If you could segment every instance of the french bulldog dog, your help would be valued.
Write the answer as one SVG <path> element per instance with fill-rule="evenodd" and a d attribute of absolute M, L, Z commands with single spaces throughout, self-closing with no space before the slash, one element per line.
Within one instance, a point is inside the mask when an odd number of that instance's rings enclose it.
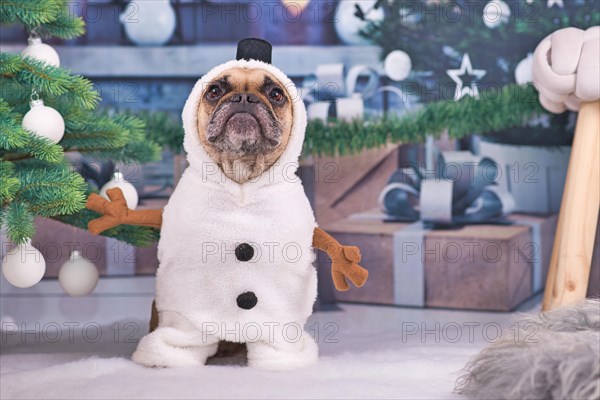
<path fill-rule="evenodd" d="M 158 248 L 159 268 L 157 272 L 155 304 L 151 332 L 141 339 L 132 358 L 137 363 L 152 367 L 166 367 L 205 364 L 207 359 L 215 354 L 221 341 L 246 343 L 249 366 L 270 370 L 284 370 L 307 366 L 318 359 L 316 342 L 304 329 L 317 293 L 317 275 L 313 263 L 316 249 L 325 250 L 332 260 L 332 277 L 337 290 L 348 290 L 347 278 L 359 288 L 366 282 L 368 272 L 358 265 L 361 256 L 357 247 L 341 245 L 317 226 L 314 215 L 299 179 L 295 174 L 303 144 L 307 113 L 295 86 L 285 74 L 270 64 L 271 45 L 259 39 L 247 39 L 239 43 L 237 59 L 217 66 L 198 81 L 188 98 L 182 114 L 185 133 L 184 146 L 190 163 L 164 210 L 128 210 L 120 189 L 108 190 L 109 201 L 95 194 L 89 197 L 87 207 L 103 215 L 87 225 L 94 234 L 120 224 L 134 224 L 161 228 L 161 236 Z"/>

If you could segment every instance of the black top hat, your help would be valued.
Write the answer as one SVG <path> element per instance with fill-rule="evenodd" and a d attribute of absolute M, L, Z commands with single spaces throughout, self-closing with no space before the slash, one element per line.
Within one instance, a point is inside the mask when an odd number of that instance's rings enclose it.
<path fill-rule="evenodd" d="M 271 65 L 272 55 L 272 45 L 267 41 L 262 39 L 254 38 L 248 38 L 242 40 L 238 43 L 236 60 L 239 60 L 243 59 L 248 60 L 252 59 L 264 62 Z"/>

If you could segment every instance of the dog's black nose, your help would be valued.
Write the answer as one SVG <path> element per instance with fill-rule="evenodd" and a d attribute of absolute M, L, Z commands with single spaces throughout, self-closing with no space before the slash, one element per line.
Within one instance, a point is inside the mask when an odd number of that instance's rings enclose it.
<path fill-rule="evenodd" d="M 258 97 L 256 95 L 248 93 L 237 93 L 232 96 L 231 95 L 230 101 L 234 103 L 259 103 L 260 101 Z"/>
<path fill-rule="evenodd" d="M 258 300 L 257 299 L 256 295 L 252 292 L 246 292 L 239 295 L 236 300 L 238 307 L 239 307 L 245 310 L 249 310 L 256 306 Z"/>

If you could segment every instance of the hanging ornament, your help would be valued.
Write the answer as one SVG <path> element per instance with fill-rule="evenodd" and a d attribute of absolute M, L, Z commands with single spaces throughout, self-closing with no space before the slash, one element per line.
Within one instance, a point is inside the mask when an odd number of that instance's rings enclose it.
<path fill-rule="evenodd" d="M 483 20 L 485 25 L 489 28 L 493 29 L 498 27 L 502 24 L 508 24 L 511 13 L 509 6 L 504 1 L 500 0 L 493 0 L 486 4 L 483 10 Z"/>
<path fill-rule="evenodd" d="M 34 89 L 32 92 L 30 104 L 30 109 L 25 115 L 22 121 L 22 127 L 26 130 L 31 132 L 39 136 L 47 138 L 55 144 L 61 140 L 64 134 L 65 128 L 65 123 L 60 113 L 53 108 L 45 106 L 43 101 Z"/>
<path fill-rule="evenodd" d="M 411 59 L 409 55 L 403 51 L 399 50 L 396 50 L 389 53 L 385 59 L 384 64 L 384 70 L 388 77 L 394 81 L 401 81 L 407 78 L 411 71 L 412 67 L 412 63 Z"/>
<path fill-rule="evenodd" d="M 533 81 L 532 76 L 532 62 L 533 58 L 531 52 L 527 57 L 520 61 L 517 65 L 515 69 L 515 79 L 517 83 L 523 85 Z"/>
<path fill-rule="evenodd" d="M 120 16 L 120 21 L 124 25 L 126 34 L 131 41 L 137 45 L 144 46 L 161 46 L 168 42 L 172 37 L 176 27 L 176 14 L 169 0 L 156 0 L 152 1 L 130 1 L 124 11 Z"/>
<path fill-rule="evenodd" d="M 65 292 L 71 296 L 82 296 L 89 295 L 95 288 L 98 282 L 99 276 L 98 270 L 94 264 L 82 256 L 79 251 L 76 250 L 71 253 L 69 260 L 62 265 L 59 271 L 58 279 L 61 286 Z"/>
<path fill-rule="evenodd" d="M 6 280 L 12 285 L 19 288 L 27 288 L 33 286 L 39 282 L 45 274 L 46 264 L 44 257 L 28 240 L 26 243 L 16 246 L 6 253 L 2 261 L 2 273 Z"/>
<path fill-rule="evenodd" d="M 564 5 L 563 0 L 548 0 L 547 3 L 547 8 L 550 8 L 556 5 L 560 8 L 564 8 Z"/>
<path fill-rule="evenodd" d="M 335 16 L 335 29 L 338 36 L 343 43 L 350 45 L 365 45 L 370 44 L 369 40 L 359 35 L 359 31 L 365 28 L 369 22 L 378 22 L 384 19 L 384 12 L 382 7 L 375 8 L 377 0 L 346 0 L 339 3 Z"/>
<path fill-rule="evenodd" d="M 464 53 L 460 69 L 452 70 L 447 70 L 447 73 L 456 84 L 456 88 L 454 98 L 457 101 L 466 95 L 473 97 L 478 98 L 479 94 L 477 83 L 477 81 L 484 77 L 488 73 L 484 70 L 477 70 L 473 69 L 471 63 L 469 55 Z M 469 85 L 465 87 L 461 76 L 471 76 Z"/>
<path fill-rule="evenodd" d="M 137 191 L 133 185 L 127 181 L 125 179 L 122 173 L 117 171 L 113 174 L 113 178 L 102 187 L 99 194 L 108 200 L 107 190 L 117 187 L 121 189 L 126 200 L 127 205 L 129 209 L 133 210 L 137 207 L 139 199 Z"/>
<path fill-rule="evenodd" d="M 22 56 L 26 56 L 34 58 L 47 64 L 51 66 L 58 67 L 60 66 L 60 59 L 58 53 L 50 45 L 44 44 L 39 36 L 35 31 L 32 31 L 28 39 L 28 45 L 21 53 Z"/>

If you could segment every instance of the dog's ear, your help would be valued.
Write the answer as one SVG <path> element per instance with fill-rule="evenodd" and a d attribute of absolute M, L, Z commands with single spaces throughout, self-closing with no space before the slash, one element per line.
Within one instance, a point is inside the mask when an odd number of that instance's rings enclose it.
<path fill-rule="evenodd" d="M 272 45 L 267 41 L 262 39 L 254 38 L 249 38 L 241 40 L 238 44 L 236 60 L 241 60 L 252 60 L 250 59 L 261 61 L 268 64 L 271 64 L 272 58 Z"/>

